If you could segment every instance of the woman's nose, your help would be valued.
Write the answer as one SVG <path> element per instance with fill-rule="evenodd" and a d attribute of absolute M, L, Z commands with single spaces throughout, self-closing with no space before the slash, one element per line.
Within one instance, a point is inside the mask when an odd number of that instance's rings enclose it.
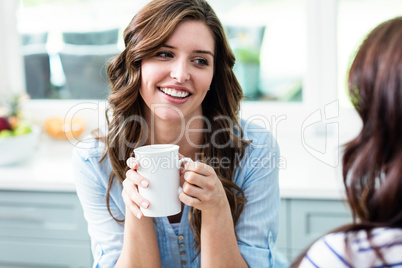
<path fill-rule="evenodd" d="M 184 83 L 186 81 L 190 79 L 190 75 L 187 64 L 186 62 L 178 61 L 174 63 L 174 64 L 171 71 L 171 77 L 176 80 L 180 83 Z"/>

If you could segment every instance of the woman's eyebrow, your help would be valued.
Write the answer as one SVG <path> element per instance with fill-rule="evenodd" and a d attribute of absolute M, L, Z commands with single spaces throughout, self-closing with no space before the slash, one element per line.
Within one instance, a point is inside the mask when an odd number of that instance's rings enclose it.
<path fill-rule="evenodd" d="M 214 54 L 212 52 L 204 50 L 195 50 L 194 52 L 196 53 L 207 54 L 212 55 L 210 56 L 214 57 Z"/>
<path fill-rule="evenodd" d="M 214 57 L 214 55 L 211 51 L 205 50 L 197 50 L 193 51 L 194 53 L 207 54 L 212 55 L 210 56 Z M 176 49 L 176 47 L 169 45 L 165 44 L 161 46 L 167 48 L 172 49 Z"/>

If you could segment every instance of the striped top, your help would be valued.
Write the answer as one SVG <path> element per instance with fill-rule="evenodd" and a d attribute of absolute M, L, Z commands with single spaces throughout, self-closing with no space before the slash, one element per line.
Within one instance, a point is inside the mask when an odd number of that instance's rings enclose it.
<path fill-rule="evenodd" d="M 299 267 L 356 267 L 360 268 L 369 267 L 402 267 L 402 229 L 396 228 L 375 228 L 372 233 L 371 244 L 368 239 L 366 231 L 362 231 L 343 233 L 345 232 L 334 233 L 326 235 L 313 244 L 302 261 Z M 386 263 L 384 263 L 375 255 L 374 247 L 379 248 Z M 345 239 L 347 239 L 347 243 L 345 246 Z"/>

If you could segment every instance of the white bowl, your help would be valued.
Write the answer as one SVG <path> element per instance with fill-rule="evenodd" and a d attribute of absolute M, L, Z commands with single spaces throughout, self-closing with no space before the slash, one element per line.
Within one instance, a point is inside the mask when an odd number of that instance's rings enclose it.
<path fill-rule="evenodd" d="M 32 126 L 32 132 L 23 135 L 10 137 L 8 138 L 0 139 L 0 166 L 5 166 L 19 163 L 28 158 L 31 157 L 37 146 L 40 132 L 40 128 L 37 126 Z"/>

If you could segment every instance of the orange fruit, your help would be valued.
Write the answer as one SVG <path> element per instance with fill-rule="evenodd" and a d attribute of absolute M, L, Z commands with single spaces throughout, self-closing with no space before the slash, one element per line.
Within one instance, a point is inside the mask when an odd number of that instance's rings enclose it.
<path fill-rule="evenodd" d="M 79 117 L 75 117 L 71 120 L 64 120 L 63 118 L 53 117 L 45 120 L 45 124 L 44 127 L 46 132 L 52 137 L 56 139 L 65 140 L 77 139 L 85 130 L 85 120 Z"/>

